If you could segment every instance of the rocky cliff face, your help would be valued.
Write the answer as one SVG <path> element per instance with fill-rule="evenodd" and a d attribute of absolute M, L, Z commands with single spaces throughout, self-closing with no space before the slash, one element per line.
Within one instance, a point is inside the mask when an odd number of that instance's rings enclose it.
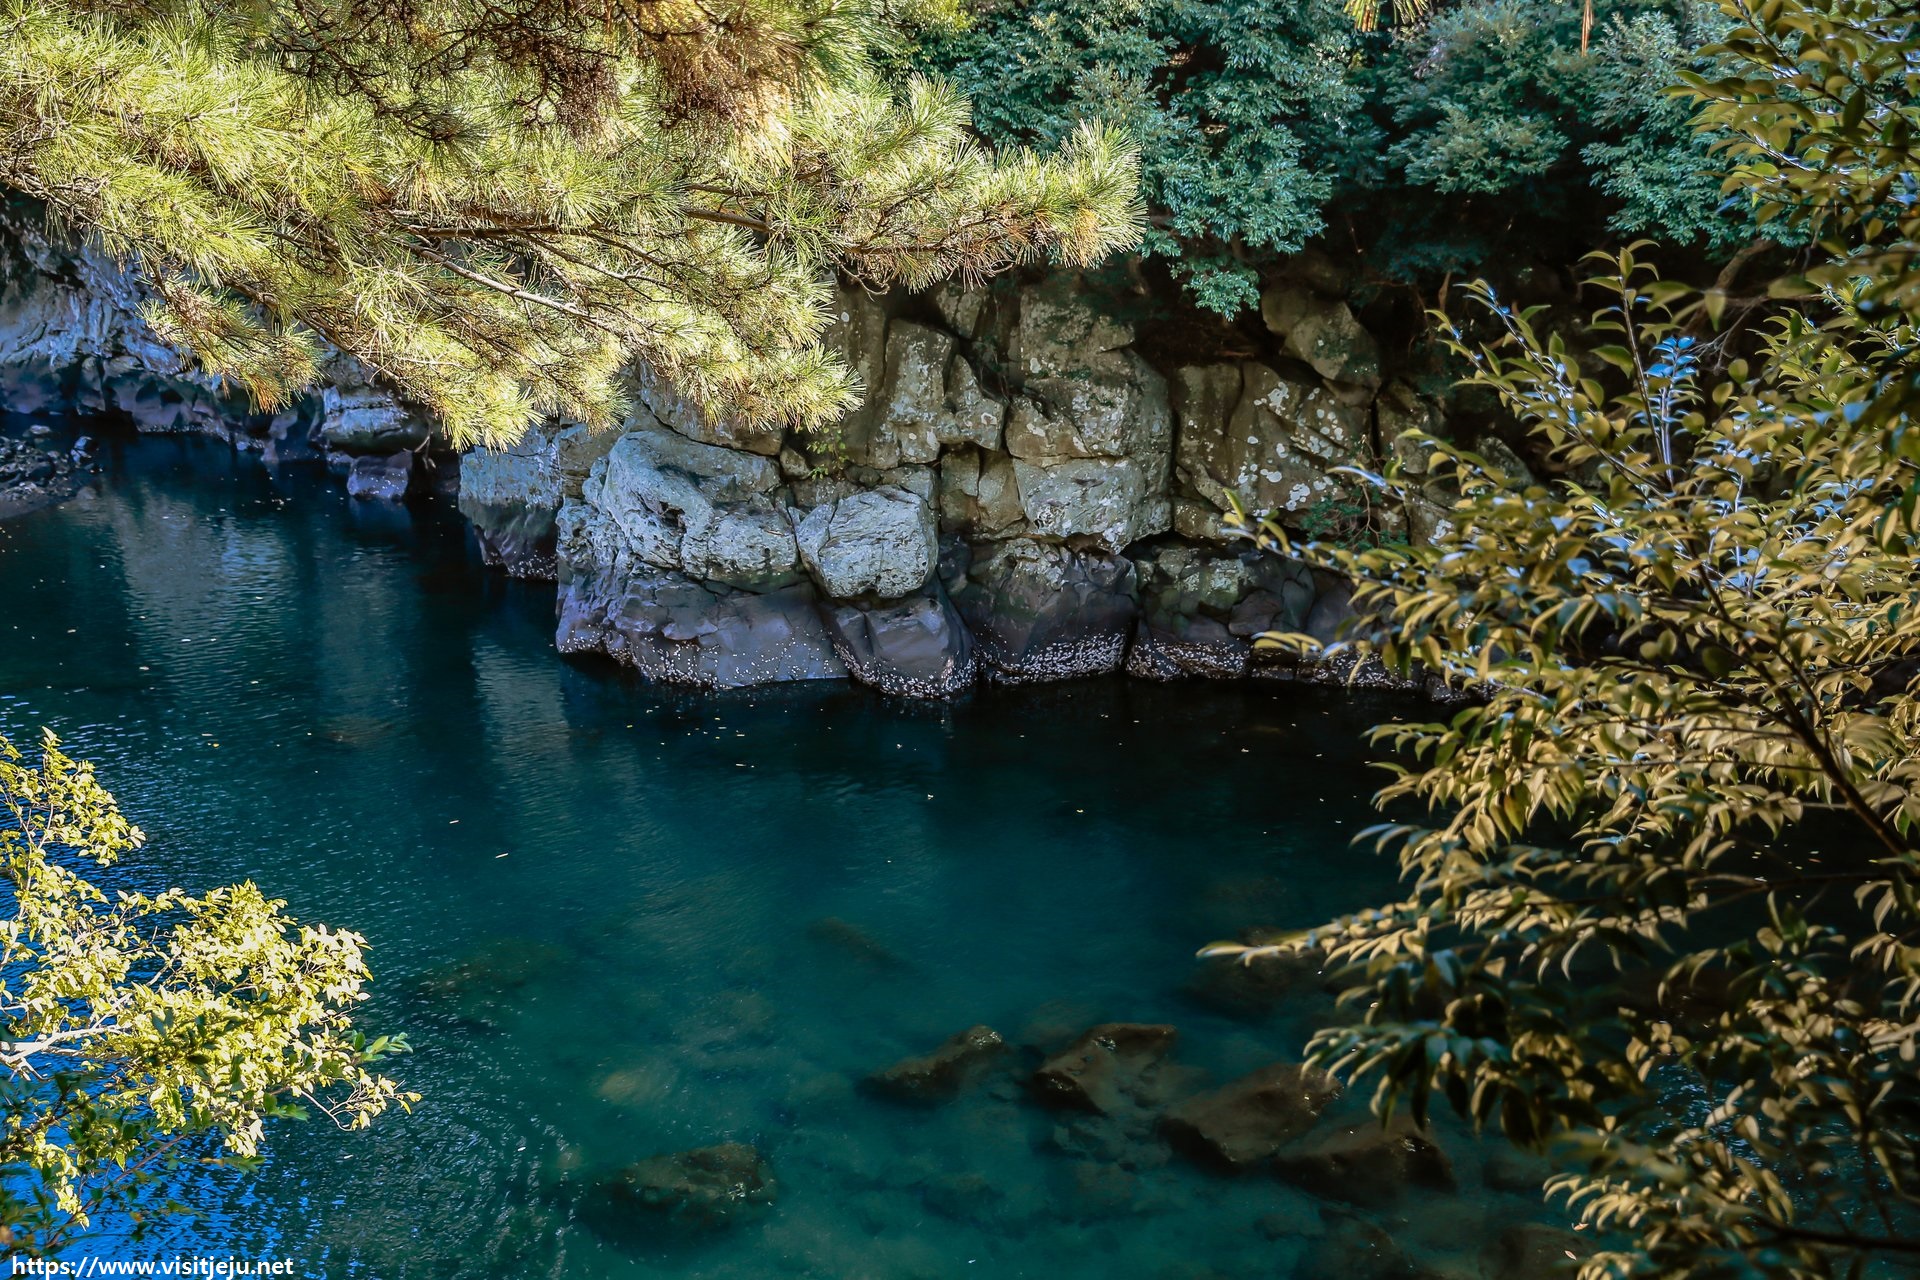
<path fill-rule="evenodd" d="M 636 370 L 629 419 L 612 432 L 542 422 L 508 452 L 471 451 L 458 461 L 458 501 L 489 560 L 514 575 L 558 581 L 558 648 L 607 654 L 658 680 L 724 689 L 787 680 L 851 678 L 895 694 L 945 698 L 979 681 L 1034 682 L 1123 670 L 1140 678 L 1340 678 L 1287 665 L 1253 646 L 1259 632 L 1281 629 L 1331 638 L 1351 617 L 1346 585 L 1292 562 L 1253 554 L 1224 528 L 1232 500 L 1300 522 L 1341 496 L 1332 469 L 1396 454 L 1418 466 L 1399 438 L 1435 413 L 1404 383 L 1384 381 L 1379 350 L 1343 300 L 1301 283 L 1275 286 L 1262 307 L 1273 356 L 1158 369 L 1140 353 L 1133 326 L 1071 274 L 986 292 L 946 286 L 923 298 L 877 298 L 843 289 L 829 335 L 869 390 L 834 431 L 799 434 L 710 419 Z M 210 430 L 277 463 L 326 460 L 367 499 L 405 497 L 433 457 L 430 424 L 341 358 L 316 394 L 278 415 L 257 413 L 160 344 L 139 318 L 139 284 L 96 254 L 56 249 L 18 216 L 0 230 L 11 254 L 0 266 L 0 407 L 27 414 L 64 406 L 126 415 L 141 430 Z M 1431 533 L 1439 509 L 1394 515 L 1414 537 Z"/>

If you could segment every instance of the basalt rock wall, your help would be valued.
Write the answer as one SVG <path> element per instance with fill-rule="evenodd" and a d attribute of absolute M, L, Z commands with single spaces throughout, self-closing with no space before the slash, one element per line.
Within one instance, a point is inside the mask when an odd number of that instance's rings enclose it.
<path fill-rule="evenodd" d="M 832 429 L 807 433 L 765 429 L 707 416 L 637 369 L 630 375 L 632 414 L 614 431 L 542 421 L 510 450 L 439 453 L 430 422 L 341 356 L 312 395 L 277 413 L 261 413 L 158 340 L 140 317 L 144 294 L 136 279 L 93 251 L 61 248 L 15 212 L 0 229 L 0 409 L 29 415 L 64 407 L 121 415 L 142 431 L 211 431 L 275 464 L 327 463 L 365 500 L 399 499 L 431 482 L 453 488 L 487 559 L 509 574 L 558 582 L 556 646 L 564 653 L 602 652 L 659 681 L 723 688 L 793 680 L 850 678 L 899 695 L 947 698 L 983 680 L 1018 684 L 1121 671 L 1146 679 L 1343 679 L 1341 672 L 1290 665 L 1253 643 L 1262 631 L 1304 631 L 1329 640 L 1353 618 L 1346 584 L 1298 563 L 1254 552 L 1226 527 L 1233 501 L 1297 525 L 1342 496 L 1336 467 L 1421 464 L 1405 433 L 1435 425 L 1437 408 L 1384 369 L 1377 344 L 1336 291 L 1283 279 L 1264 296 L 1265 356 L 1186 365 L 1149 361 L 1124 310 L 1072 273 L 974 291 L 946 285 L 926 295 L 877 297 L 842 288 L 828 335 L 867 388 L 862 402 Z M 1427 502 L 1381 516 L 1406 536 L 1431 536 L 1443 507 Z"/>

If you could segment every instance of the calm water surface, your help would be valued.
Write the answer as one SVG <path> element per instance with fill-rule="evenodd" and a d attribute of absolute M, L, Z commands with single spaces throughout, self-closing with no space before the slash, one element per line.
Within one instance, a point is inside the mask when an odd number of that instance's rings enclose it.
<path fill-rule="evenodd" d="M 1389 883 L 1388 868 L 1346 842 L 1370 818 L 1359 728 L 1386 707 L 1309 691 L 1100 682 L 986 693 L 951 708 L 888 702 L 839 684 L 712 696 L 643 687 L 609 668 L 569 666 L 551 650 L 551 589 L 509 584 L 478 569 L 457 519 L 353 505 L 323 477 L 276 475 L 207 441 L 140 441 L 118 446 L 95 493 L 0 525 L 0 729 L 22 741 L 45 723 L 92 759 L 152 842 L 126 873 L 147 888 L 257 879 L 301 917 L 361 931 L 371 942 L 378 990 L 364 1025 L 408 1032 L 418 1051 L 395 1066 L 425 1102 L 358 1135 L 315 1124 L 279 1127 L 261 1175 L 199 1177 L 177 1189 L 196 1211 L 136 1245 L 114 1224 L 80 1251 L 147 1258 L 177 1251 L 290 1256 L 301 1275 L 399 1277 L 1132 1277 L 1294 1274 L 1319 1221 L 1310 1199 L 1266 1176 L 1219 1179 L 1142 1149 L 1126 1173 L 1063 1151 L 1057 1120 L 1003 1085 L 934 1111 L 904 1110 L 854 1091 L 860 1076 L 978 1022 L 1035 1044 L 1105 1019 L 1168 1021 L 1181 1028 L 1180 1059 L 1222 1080 L 1299 1050 L 1309 1010 L 1230 1015 L 1193 992 L 1195 946 L 1253 925 L 1308 923 L 1357 905 Z M 580 1185 L 596 1170 L 727 1139 L 761 1146 L 780 1185 L 777 1206 L 759 1220 L 702 1240 L 604 1234 L 580 1213 Z M 1480 1193 L 1475 1153 L 1454 1145 L 1463 1192 L 1378 1216 L 1392 1233 L 1440 1267 L 1472 1258 L 1488 1231 L 1527 1208 Z"/>

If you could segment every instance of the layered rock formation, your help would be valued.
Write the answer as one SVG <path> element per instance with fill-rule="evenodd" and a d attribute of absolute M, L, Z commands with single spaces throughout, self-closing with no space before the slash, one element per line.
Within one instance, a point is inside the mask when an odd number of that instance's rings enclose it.
<path fill-rule="evenodd" d="M 458 500 L 488 560 L 513 575 L 558 581 L 558 648 L 606 654 L 657 680 L 721 688 L 794 680 L 850 678 L 894 694 L 946 698 L 980 681 L 1054 680 L 1123 670 L 1139 678 L 1344 678 L 1339 670 L 1294 667 L 1253 642 L 1273 629 L 1333 638 L 1352 619 L 1346 584 L 1251 549 L 1226 527 L 1234 503 L 1309 527 L 1347 498 L 1335 469 L 1392 457 L 1416 474 L 1424 461 L 1406 435 L 1435 423 L 1435 409 L 1403 382 L 1384 380 L 1380 351 L 1342 299 L 1283 281 L 1263 301 L 1270 357 L 1156 368 L 1140 350 L 1134 325 L 1074 275 L 1056 274 L 1023 284 L 879 298 L 845 288 L 828 335 L 868 390 L 834 429 L 804 434 L 711 418 L 636 370 L 628 419 L 613 431 L 546 421 L 508 451 L 473 450 L 458 460 Z M 159 343 L 141 320 L 138 282 L 90 252 L 57 250 L 16 217 L 0 279 L 0 406 L 31 414 L 63 406 L 123 416 L 139 429 L 212 431 L 275 462 L 326 461 L 364 499 L 398 501 L 452 474 L 426 420 L 341 357 L 316 393 L 276 415 L 258 413 Z M 1439 526 L 1439 505 L 1390 514 L 1413 537 Z"/>

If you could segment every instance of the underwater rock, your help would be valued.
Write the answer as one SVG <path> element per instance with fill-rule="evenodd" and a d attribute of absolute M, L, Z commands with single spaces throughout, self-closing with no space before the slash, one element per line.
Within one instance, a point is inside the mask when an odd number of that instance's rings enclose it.
<path fill-rule="evenodd" d="M 809 924 L 806 931 L 809 938 L 833 948 L 866 967 L 878 971 L 898 971 L 908 967 L 904 960 L 862 928 L 838 917 L 825 917 Z"/>
<path fill-rule="evenodd" d="M 1308 1132 L 1341 1090 L 1333 1077 L 1320 1069 L 1295 1063 L 1274 1063 L 1214 1091 L 1182 1102 L 1162 1119 L 1161 1130 L 1175 1149 L 1201 1164 L 1242 1173 L 1273 1155 L 1285 1144 Z"/>
<path fill-rule="evenodd" d="M 1280 1007 L 1306 997 L 1322 995 L 1327 982 L 1317 955 L 1260 956 L 1248 962 L 1234 956 L 1210 957 L 1199 960 L 1180 992 L 1191 1003 L 1250 1023 L 1264 1020 Z M 1256 936 L 1242 936 L 1242 942 L 1257 942 Z"/>
<path fill-rule="evenodd" d="M 634 1214 L 642 1219 L 655 1216 L 679 1227 L 703 1231 L 729 1226 L 764 1209 L 775 1197 L 777 1187 L 759 1150 L 743 1143 L 726 1143 L 648 1158 L 624 1168 L 595 1184 L 601 1213 Z"/>
<path fill-rule="evenodd" d="M 1274 1168 L 1281 1177 L 1321 1196 L 1356 1204 L 1377 1206 L 1391 1203 L 1411 1187 L 1448 1192 L 1456 1186 L 1450 1161 L 1439 1146 L 1402 1117 L 1385 1128 L 1370 1119 L 1308 1149 L 1286 1151 L 1276 1156 Z"/>
<path fill-rule="evenodd" d="M 1542 1193 L 1544 1183 L 1553 1173 L 1553 1166 L 1546 1160 L 1513 1149 L 1498 1149 L 1489 1156 L 1482 1168 L 1482 1181 L 1488 1188 L 1500 1191 L 1537 1196 Z"/>
<path fill-rule="evenodd" d="M 997 1031 L 985 1025 L 977 1025 L 951 1037 L 929 1053 L 904 1059 L 867 1077 L 863 1084 L 867 1091 L 897 1100 L 930 1104 L 953 1099 L 1008 1049 L 1005 1041 Z"/>
<path fill-rule="evenodd" d="M 1152 1097 L 1152 1077 L 1178 1038 L 1176 1028 L 1164 1025 L 1109 1023 L 1089 1029 L 1064 1050 L 1046 1059 L 1032 1076 L 1032 1088 L 1038 1099 L 1047 1105 L 1111 1115 L 1133 1105 L 1141 1105 Z"/>

